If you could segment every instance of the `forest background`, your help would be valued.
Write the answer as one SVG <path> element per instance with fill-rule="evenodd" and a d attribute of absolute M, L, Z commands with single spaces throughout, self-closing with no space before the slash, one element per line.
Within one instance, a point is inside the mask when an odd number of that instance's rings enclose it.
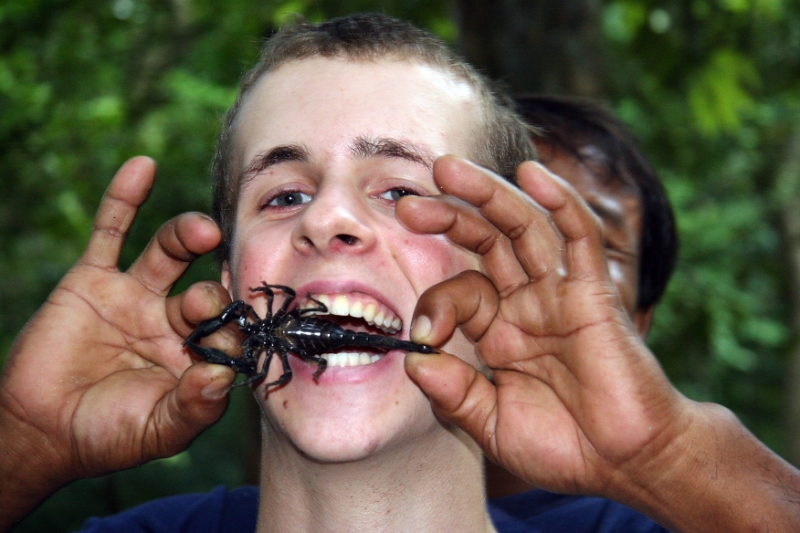
<path fill-rule="evenodd" d="M 0 357 L 9 351 L 13 338 L 85 247 L 99 197 L 118 166 L 131 155 L 146 154 L 159 161 L 161 177 L 137 220 L 124 253 L 123 266 L 130 263 L 162 223 L 181 211 L 209 209 L 210 190 L 207 177 L 221 115 L 233 100 L 238 78 L 255 60 L 260 42 L 296 12 L 315 21 L 356 11 L 381 11 L 412 21 L 439 34 L 484 71 L 516 92 L 568 94 L 596 99 L 622 118 L 639 138 L 642 149 L 663 178 L 676 209 L 681 241 L 678 270 L 657 313 L 650 344 L 674 383 L 691 398 L 718 402 L 730 407 L 757 436 L 786 458 L 800 465 L 800 163 L 800 2 L 785 0 L 374 0 L 169 0 L 0 0 L 0 332 Z M 163 495 L 257 482 L 258 424 L 253 402 L 245 390 L 236 390 L 226 416 L 178 456 L 114 475 L 74 483 L 44 504 L 17 531 L 72 531 L 91 515 L 105 515 Z M 218 275 L 211 259 L 200 259 L 177 288 Z"/>

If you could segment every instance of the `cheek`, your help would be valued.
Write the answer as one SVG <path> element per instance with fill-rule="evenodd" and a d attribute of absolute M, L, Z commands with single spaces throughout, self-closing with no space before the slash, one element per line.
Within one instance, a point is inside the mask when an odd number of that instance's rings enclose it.
<path fill-rule="evenodd" d="M 242 238 L 237 240 L 233 252 L 232 277 L 233 298 L 247 299 L 249 288 L 260 285 L 262 281 L 271 284 L 280 283 L 284 278 L 283 267 L 286 263 L 285 256 L 287 243 L 267 237 L 255 239 Z"/>
<path fill-rule="evenodd" d="M 431 236 L 422 236 L 414 235 L 403 240 L 400 259 L 418 295 L 433 285 L 446 280 L 466 270 L 481 270 L 478 256 L 454 245 L 444 237 L 439 235 Z M 473 345 L 457 328 L 453 335 L 444 346 L 444 350 L 457 356 L 476 367 L 481 367 Z"/>
<path fill-rule="evenodd" d="M 635 297 L 636 299 L 637 285 L 636 287 L 637 275 L 632 266 L 615 260 L 608 260 L 608 266 L 610 277 L 618 292 L 620 300 L 626 310 L 632 314 L 636 304 Z"/>
<path fill-rule="evenodd" d="M 394 255 L 397 262 L 404 266 L 414 286 L 422 291 L 435 284 L 450 278 L 466 270 L 480 270 L 477 256 L 451 243 L 446 237 L 439 235 L 411 235 L 402 240 L 399 248 Z"/>

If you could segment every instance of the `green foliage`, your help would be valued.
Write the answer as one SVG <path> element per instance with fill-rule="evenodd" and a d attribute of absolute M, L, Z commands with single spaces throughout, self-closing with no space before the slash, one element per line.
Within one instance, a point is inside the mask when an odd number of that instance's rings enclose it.
<path fill-rule="evenodd" d="M 614 2 L 610 2 L 604 10 L 602 20 L 604 33 L 609 40 L 615 41 L 621 43 L 628 43 L 635 37 L 646 22 L 647 18 L 647 9 L 641 2 L 625 0 L 619 0 Z"/>
<path fill-rule="evenodd" d="M 662 2 L 628 0 L 606 5 L 606 33 L 613 57 L 609 60 L 611 82 L 610 101 L 639 136 L 646 153 L 660 171 L 676 208 L 681 239 L 680 264 L 663 303 L 659 306 L 650 342 L 670 376 L 682 390 L 695 399 L 716 401 L 732 408 L 754 432 L 779 452 L 787 452 L 782 421 L 787 372 L 786 359 L 793 342 L 790 320 L 789 275 L 783 230 L 780 224 L 781 209 L 798 208 L 800 194 L 788 185 L 778 194 L 777 174 L 787 162 L 787 146 L 798 126 L 798 69 L 800 65 L 799 5 L 777 0 L 680 1 Z M 619 5 L 636 14 L 621 33 L 607 22 L 618 18 Z M 653 12 L 666 11 L 670 29 L 653 28 Z"/>
<path fill-rule="evenodd" d="M 732 132 L 741 127 L 741 117 L 753 109 L 755 102 L 748 86 L 755 86 L 760 77 L 751 59 L 729 49 L 715 51 L 708 64 L 701 67 L 697 73 L 689 77 L 688 99 L 695 123 L 702 132 L 711 136 L 724 132 Z"/>

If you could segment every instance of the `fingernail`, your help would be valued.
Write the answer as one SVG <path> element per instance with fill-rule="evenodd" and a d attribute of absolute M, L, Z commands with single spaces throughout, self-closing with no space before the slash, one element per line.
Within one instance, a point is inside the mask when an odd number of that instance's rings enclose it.
<path fill-rule="evenodd" d="M 416 318 L 412 325 L 410 333 L 411 340 L 418 343 L 423 343 L 426 341 L 432 330 L 432 325 L 430 319 L 423 315 Z"/>
<path fill-rule="evenodd" d="M 217 376 L 201 390 L 201 394 L 205 399 L 215 400 L 224 396 L 230 391 L 230 385 L 227 379 L 225 379 L 224 375 Z"/>

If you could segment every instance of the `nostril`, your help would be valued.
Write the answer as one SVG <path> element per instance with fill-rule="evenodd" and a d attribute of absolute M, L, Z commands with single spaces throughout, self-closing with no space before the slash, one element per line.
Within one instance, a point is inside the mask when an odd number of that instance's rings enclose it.
<path fill-rule="evenodd" d="M 358 238 L 354 236 L 345 234 L 340 234 L 336 237 L 343 242 L 348 245 L 353 245 L 357 243 L 358 242 Z"/>

